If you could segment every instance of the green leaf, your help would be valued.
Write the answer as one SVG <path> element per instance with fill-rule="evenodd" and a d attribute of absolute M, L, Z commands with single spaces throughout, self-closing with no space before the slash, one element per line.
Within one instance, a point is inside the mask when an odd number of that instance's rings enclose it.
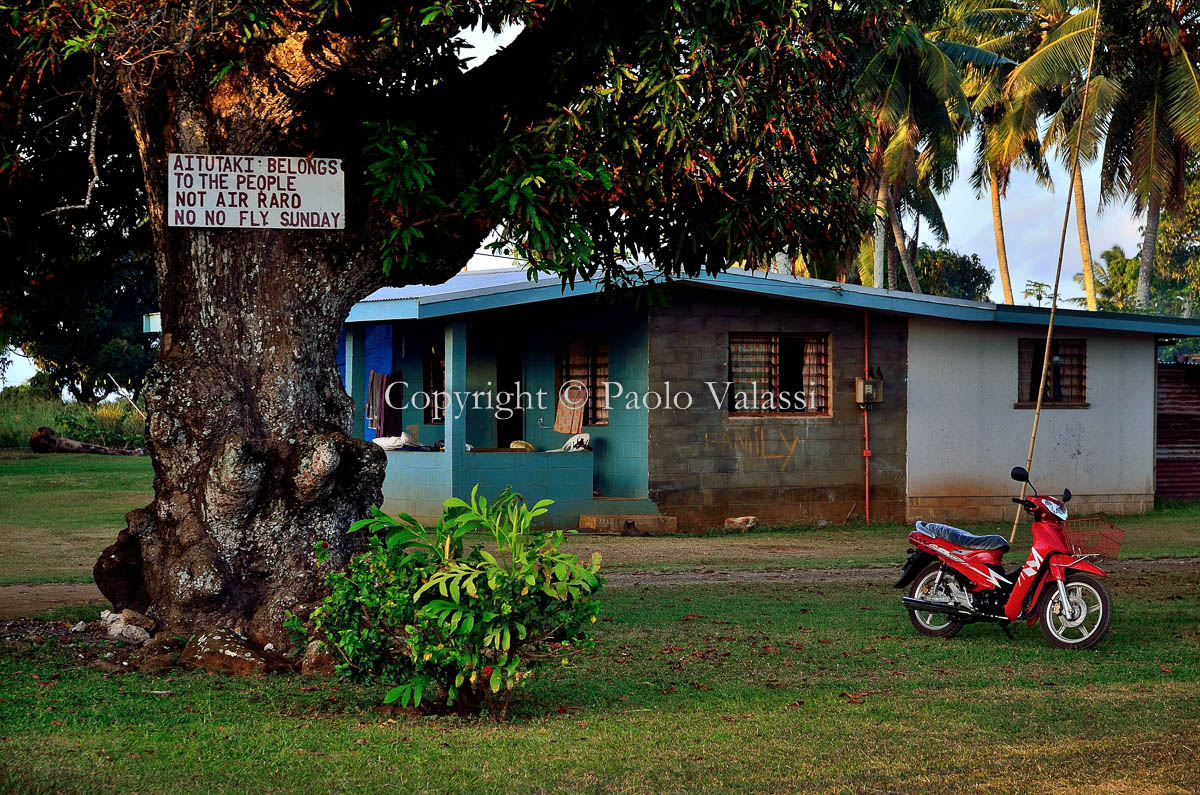
<path fill-rule="evenodd" d="M 413 706 L 419 706 L 421 701 L 425 686 L 425 679 L 417 679 L 413 685 Z"/>

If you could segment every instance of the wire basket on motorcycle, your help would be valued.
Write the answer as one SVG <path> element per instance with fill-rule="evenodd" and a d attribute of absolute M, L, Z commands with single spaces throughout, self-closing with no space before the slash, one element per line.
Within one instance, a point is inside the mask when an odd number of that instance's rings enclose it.
<path fill-rule="evenodd" d="M 1098 518 L 1067 519 L 1064 526 L 1065 537 L 1074 554 L 1079 555 L 1095 554 L 1109 560 L 1114 560 L 1118 558 L 1123 538 L 1123 531 L 1105 520 Z"/>

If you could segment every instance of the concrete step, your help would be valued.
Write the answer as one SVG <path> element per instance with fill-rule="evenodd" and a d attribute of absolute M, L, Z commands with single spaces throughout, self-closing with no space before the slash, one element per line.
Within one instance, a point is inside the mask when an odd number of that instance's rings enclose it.
<path fill-rule="evenodd" d="M 581 533 L 587 533 L 613 535 L 621 535 L 626 523 L 632 521 L 638 530 L 653 535 L 673 534 L 677 532 L 677 522 L 676 517 L 652 514 L 581 514 L 579 520 L 579 529 Z"/>

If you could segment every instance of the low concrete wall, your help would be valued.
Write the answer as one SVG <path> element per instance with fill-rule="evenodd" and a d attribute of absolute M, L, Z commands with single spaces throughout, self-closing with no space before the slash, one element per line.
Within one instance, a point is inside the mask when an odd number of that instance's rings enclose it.
<path fill-rule="evenodd" d="M 446 452 L 388 451 L 388 466 L 383 487 L 384 501 L 383 510 L 392 515 L 407 513 L 425 525 L 436 523 L 442 512 L 444 501 L 452 495 L 467 500 L 477 483 L 480 495 L 493 500 L 505 487 L 511 487 L 531 504 L 546 498 L 555 500 L 548 513 L 539 519 L 538 526 L 561 528 L 576 527 L 581 513 L 598 513 L 592 500 L 593 456 L 590 452 L 556 453 L 485 452 L 466 454 L 464 469 L 453 475 Z"/>
<path fill-rule="evenodd" d="M 478 483 L 480 494 L 492 499 L 509 485 L 531 504 L 543 499 L 555 499 L 547 514 L 538 520 L 538 526 L 560 528 L 577 527 L 580 513 L 590 512 L 593 487 L 593 454 L 589 452 L 555 453 L 536 452 L 480 452 L 466 455 L 466 470 L 455 480 L 454 495 L 468 500 L 472 489 Z"/>
<path fill-rule="evenodd" d="M 391 515 L 407 513 L 423 523 L 436 522 L 442 511 L 442 503 L 451 495 L 451 480 L 447 454 L 443 452 L 387 451 L 387 466 L 383 488 L 384 503 L 381 510 Z"/>

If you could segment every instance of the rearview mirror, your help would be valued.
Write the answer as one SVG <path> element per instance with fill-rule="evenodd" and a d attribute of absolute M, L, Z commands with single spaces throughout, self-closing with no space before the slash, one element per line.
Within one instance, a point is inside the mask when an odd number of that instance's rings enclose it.
<path fill-rule="evenodd" d="M 1019 466 L 1013 468 L 1011 471 L 1010 476 L 1014 481 L 1023 482 L 1028 482 L 1028 471 L 1024 468 Z"/>
<path fill-rule="evenodd" d="M 1070 501 L 1072 496 L 1070 489 L 1066 488 L 1063 493 L 1062 501 L 1064 504 Z"/>

